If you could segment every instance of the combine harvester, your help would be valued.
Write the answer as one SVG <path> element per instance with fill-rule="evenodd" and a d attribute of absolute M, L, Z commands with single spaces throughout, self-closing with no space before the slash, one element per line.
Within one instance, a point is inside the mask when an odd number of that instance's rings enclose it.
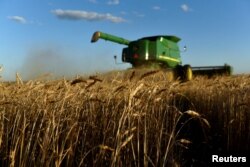
<path fill-rule="evenodd" d="M 193 75 L 205 75 L 209 76 L 216 75 L 232 75 L 232 67 L 226 64 L 223 66 L 212 66 L 196 67 L 192 67 L 189 65 L 182 65 L 179 46 L 177 44 L 181 39 L 175 36 L 161 35 L 157 36 L 145 37 L 134 41 L 130 41 L 126 39 L 105 33 L 98 31 L 93 34 L 91 41 L 92 43 L 98 41 L 99 38 L 106 40 L 114 42 L 120 44 L 127 45 L 127 47 L 123 48 L 122 55 L 122 61 L 131 64 L 133 68 L 138 69 L 161 69 L 169 71 L 174 74 L 174 78 L 179 78 L 184 81 L 192 80 Z"/>

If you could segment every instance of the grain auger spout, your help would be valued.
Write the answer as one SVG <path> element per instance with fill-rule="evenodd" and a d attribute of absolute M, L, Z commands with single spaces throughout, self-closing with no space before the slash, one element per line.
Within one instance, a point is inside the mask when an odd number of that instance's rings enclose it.
<path fill-rule="evenodd" d="M 98 39 L 101 39 L 99 38 L 106 40 L 114 42 L 120 44 L 129 45 L 130 41 L 123 38 L 119 37 L 109 34 L 98 31 L 94 33 L 91 40 L 92 43 L 98 41 Z"/>

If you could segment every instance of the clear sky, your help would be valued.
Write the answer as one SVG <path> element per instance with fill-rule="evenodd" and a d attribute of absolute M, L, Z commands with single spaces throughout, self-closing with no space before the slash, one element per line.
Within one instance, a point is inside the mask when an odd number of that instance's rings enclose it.
<path fill-rule="evenodd" d="M 134 40 L 145 36 L 158 35 L 176 35 L 182 39 L 179 45 L 182 48 L 185 44 L 188 49 L 182 54 L 183 64 L 191 64 L 191 66 L 220 65 L 227 63 L 233 66 L 235 73 L 250 73 L 250 0 L 130 0 L 0 0 L 0 65 L 4 65 L 4 69 L 1 74 L 4 80 L 14 79 L 16 71 L 25 78 L 33 77 L 40 74 L 49 72 L 55 75 L 71 75 L 127 68 L 129 65 L 115 65 L 113 58 L 116 54 L 120 60 L 123 45 L 121 45 L 101 40 L 96 43 L 90 43 L 91 36 L 97 30 L 123 37 L 130 40 Z"/>

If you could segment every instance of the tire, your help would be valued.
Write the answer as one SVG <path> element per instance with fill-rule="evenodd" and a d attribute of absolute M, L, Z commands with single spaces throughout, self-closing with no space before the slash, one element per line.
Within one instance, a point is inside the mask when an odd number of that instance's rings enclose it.
<path fill-rule="evenodd" d="M 184 65 L 183 68 L 183 76 L 182 77 L 184 81 L 188 81 L 192 80 L 193 76 L 192 69 L 190 65 Z"/>
<path fill-rule="evenodd" d="M 174 75 L 175 73 L 174 77 L 175 75 L 175 79 L 178 79 L 183 80 L 183 67 L 181 65 L 177 65 L 175 69 Z"/>

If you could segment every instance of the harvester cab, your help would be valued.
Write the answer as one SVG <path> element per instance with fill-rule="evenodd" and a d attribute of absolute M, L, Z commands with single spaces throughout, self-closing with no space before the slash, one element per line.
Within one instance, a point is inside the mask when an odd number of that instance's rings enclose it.
<path fill-rule="evenodd" d="M 222 66 L 210 67 L 211 66 L 205 67 L 200 67 L 196 68 L 189 65 L 182 66 L 182 63 L 178 43 L 181 39 L 175 36 L 163 35 L 140 38 L 140 39 L 132 41 L 119 37 L 109 34 L 97 31 L 92 36 L 91 42 L 96 42 L 99 38 L 121 44 L 128 46 L 122 49 L 122 61 L 131 64 L 133 68 L 154 68 L 161 69 L 170 70 L 174 71 L 175 76 L 187 81 L 192 79 L 193 73 L 198 74 L 204 74 L 208 75 L 215 74 L 223 74 L 221 73 L 231 74 L 232 69 L 231 66 L 226 65 Z"/>

